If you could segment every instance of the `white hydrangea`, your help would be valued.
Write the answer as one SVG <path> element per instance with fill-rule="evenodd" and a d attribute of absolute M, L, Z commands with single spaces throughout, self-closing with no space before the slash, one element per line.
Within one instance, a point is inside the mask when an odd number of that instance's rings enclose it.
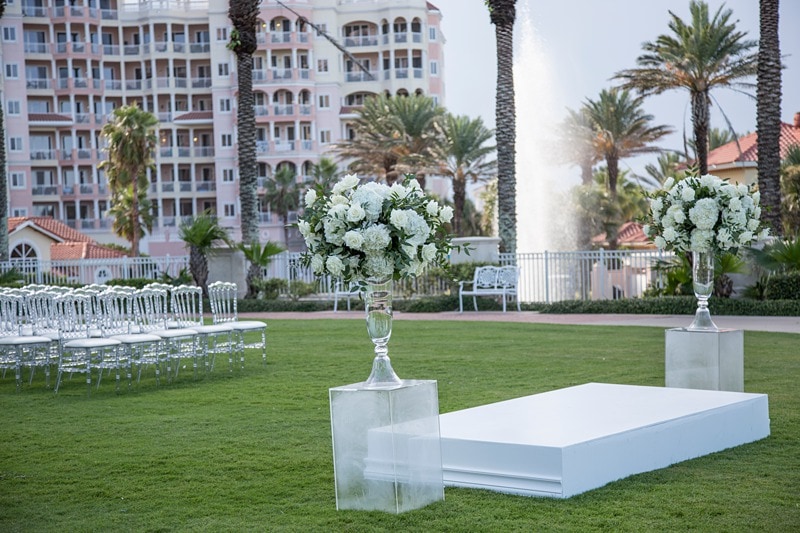
<path fill-rule="evenodd" d="M 306 192 L 305 199 L 305 206 L 307 207 L 311 207 L 315 203 L 317 198 L 317 194 L 316 190 L 312 189 L 310 189 Z"/>
<path fill-rule="evenodd" d="M 439 210 L 439 203 L 434 200 L 429 201 L 426 206 L 426 211 L 429 216 L 434 217 L 438 216 Z"/>
<path fill-rule="evenodd" d="M 395 209 L 390 216 L 390 221 L 392 225 L 396 228 L 401 230 L 405 230 L 409 222 L 408 210 Z"/>
<path fill-rule="evenodd" d="M 663 236 L 664 240 L 668 242 L 672 242 L 676 240 L 678 237 L 678 232 L 673 228 L 675 227 L 669 227 L 664 229 Z"/>
<path fill-rule="evenodd" d="M 385 255 L 368 255 L 365 260 L 364 265 L 364 275 L 369 278 L 386 279 L 392 277 L 394 270 L 394 266 Z"/>
<path fill-rule="evenodd" d="M 432 243 L 429 243 L 422 246 L 422 250 L 421 254 L 424 261 L 428 263 L 432 262 L 436 258 L 437 250 L 436 245 Z"/>
<path fill-rule="evenodd" d="M 352 222 L 354 223 L 359 222 L 366 217 L 366 212 L 362 206 L 357 203 L 353 203 L 348 209 L 346 217 L 348 222 Z"/>
<path fill-rule="evenodd" d="M 711 230 L 715 225 L 719 216 L 719 211 L 716 200 L 710 198 L 704 198 L 697 201 L 693 207 L 689 211 L 689 218 L 696 227 L 701 230 Z"/>
<path fill-rule="evenodd" d="M 332 192 L 335 195 L 341 194 L 349 190 L 354 188 L 358 185 L 359 181 L 357 175 L 353 174 L 349 174 L 344 176 L 341 180 L 334 185 Z"/>
<path fill-rule="evenodd" d="M 364 242 L 363 247 L 364 251 L 375 253 L 381 252 L 387 248 L 391 242 L 391 236 L 387 227 L 381 223 L 367 228 L 363 231 Z"/>
<path fill-rule="evenodd" d="M 314 273 L 318 275 L 323 274 L 325 266 L 325 261 L 323 257 L 319 254 L 314 254 L 311 258 L 310 265 Z"/>
<path fill-rule="evenodd" d="M 329 256 L 325 264 L 328 272 L 334 276 L 340 276 L 344 271 L 344 264 L 339 256 Z"/>
<path fill-rule="evenodd" d="M 344 240 L 344 244 L 348 247 L 355 250 L 362 250 L 364 245 L 364 237 L 360 231 L 356 230 L 350 230 L 345 233 L 343 238 Z"/>
<path fill-rule="evenodd" d="M 683 187 L 681 193 L 681 199 L 685 202 L 690 202 L 694 200 L 695 198 L 695 190 L 689 187 Z"/>
<path fill-rule="evenodd" d="M 452 220 L 454 212 L 453 208 L 450 206 L 443 206 L 440 211 L 439 216 L 439 220 L 443 223 L 448 223 Z"/>

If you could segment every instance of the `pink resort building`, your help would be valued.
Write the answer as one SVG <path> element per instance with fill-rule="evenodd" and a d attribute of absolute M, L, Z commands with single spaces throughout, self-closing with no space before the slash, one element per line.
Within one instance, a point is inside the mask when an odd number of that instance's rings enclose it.
<path fill-rule="evenodd" d="M 240 223 L 236 123 L 237 89 L 236 58 L 227 47 L 231 31 L 227 0 L 165 0 L 161 1 L 85 0 L 8 0 L 2 26 L 0 89 L 5 118 L 11 217 L 51 217 L 99 242 L 126 244 L 112 233 L 106 179 L 97 166 L 105 157 L 100 131 L 114 108 L 135 102 L 158 117 L 159 148 L 149 193 L 156 210 L 154 231 L 142 241 L 142 251 L 153 256 L 186 254 L 177 232 L 180 220 L 211 209 L 238 240 Z M 253 66 L 259 186 L 281 166 L 291 166 L 301 182 L 310 178 L 312 166 L 328 153 L 331 144 L 353 135 L 350 124 L 368 94 L 426 94 L 444 106 L 442 14 L 431 2 L 415 0 L 262 0 Z M 261 239 L 283 243 L 281 222 L 263 202 L 261 208 Z"/>

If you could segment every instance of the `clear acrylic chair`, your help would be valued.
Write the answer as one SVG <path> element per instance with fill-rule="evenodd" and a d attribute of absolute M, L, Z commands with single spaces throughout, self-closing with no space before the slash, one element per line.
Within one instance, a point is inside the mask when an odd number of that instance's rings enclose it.
<path fill-rule="evenodd" d="M 59 349 L 58 368 L 55 391 L 58 392 L 64 374 L 85 373 L 88 392 L 91 393 L 92 371 L 97 370 L 97 387 L 99 388 L 104 371 L 115 372 L 115 389 L 120 391 L 121 371 L 126 370 L 129 388 L 131 383 L 129 360 L 125 360 L 120 350 L 121 342 L 114 339 L 90 336 L 92 328 L 97 327 L 90 296 L 74 292 L 56 297 L 55 304 L 59 327 Z"/>
<path fill-rule="evenodd" d="M 135 365 L 141 375 L 142 365 L 157 364 L 164 352 L 163 340 L 160 336 L 149 333 L 139 332 L 135 298 L 135 291 L 121 290 L 117 287 L 112 287 L 101 294 L 102 313 L 99 323 L 103 337 L 114 339 L 121 342 L 121 358 L 127 361 L 131 373 Z M 156 373 L 157 386 L 159 384 L 160 372 Z"/>
<path fill-rule="evenodd" d="M 69 288 L 44 286 L 34 291 L 29 290 L 24 298 L 25 304 L 26 324 L 22 329 L 22 334 L 47 337 L 51 340 L 50 348 L 48 352 L 37 353 L 34 358 L 25 362 L 23 366 L 29 366 L 31 370 L 31 382 L 36 368 L 43 368 L 46 375 L 46 380 L 48 384 L 51 366 L 58 360 L 59 352 L 58 353 L 59 326 L 55 306 L 55 299 L 58 295 L 69 292 Z"/>
<path fill-rule="evenodd" d="M 202 288 L 194 286 L 182 285 L 171 289 L 171 308 L 173 319 L 169 327 L 189 328 L 198 332 L 206 354 L 211 354 L 210 370 L 213 370 L 215 359 L 217 353 L 227 353 L 228 357 L 230 370 L 233 371 L 233 353 L 234 347 L 233 336 L 234 328 L 229 324 L 215 324 L 205 325 L 203 317 L 203 311 Z"/>
<path fill-rule="evenodd" d="M 262 360 L 266 365 L 266 336 L 267 324 L 261 321 L 253 320 L 239 320 L 237 307 L 238 289 L 236 283 L 219 281 L 208 285 L 209 300 L 214 324 L 230 324 L 234 329 L 235 338 L 242 368 L 244 367 L 244 348 L 262 349 Z M 245 334 L 251 332 L 260 333 L 260 341 L 245 343 Z"/>
<path fill-rule="evenodd" d="M 17 390 L 21 390 L 22 382 L 22 367 L 27 366 L 32 366 L 36 360 L 49 360 L 52 342 L 50 337 L 22 334 L 25 312 L 25 307 L 22 296 L 8 292 L 0 292 L 0 366 L 4 377 L 8 369 L 14 369 Z M 46 387 L 49 387 L 49 370 L 46 374 Z M 33 378 L 33 371 L 31 371 L 31 383 Z"/>
<path fill-rule="evenodd" d="M 134 296 L 137 316 L 138 332 L 156 335 L 162 338 L 162 351 L 158 353 L 159 359 L 151 362 L 156 365 L 157 382 L 161 361 L 165 362 L 167 377 L 170 381 L 173 377 L 172 364 L 175 368 L 174 377 L 177 377 L 181 359 L 191 359 L 195 380 L 198 373 L 198 360 L 206 361 L 206 354 L 198 341 L 198 332 L 189 328 L 168 328 L 168 321 L 170 320 L 168 292 L 162 288 L 153 285 L 149 285 L 137 291 Z M 141 377 L 141 365 L 140 367 L 139 378 Z"/>

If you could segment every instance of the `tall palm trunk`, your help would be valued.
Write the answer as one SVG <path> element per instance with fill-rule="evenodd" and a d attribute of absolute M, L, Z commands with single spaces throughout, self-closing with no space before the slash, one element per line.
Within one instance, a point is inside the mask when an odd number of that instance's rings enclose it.
<path fill-rule="evenodd" d="M 497 50 L 496 120 L 497 167 L 498 171 L 498 231 L 503 252 L 515 254 L 517 247 L 516 184 L 515 142 L 516 138 L 515 97 L 513 74 L 513 30 L 515 18 L 515 0 L 489 0 L 490 18 L 495 27 Z"/>
<path fill-rule="evenodd" d="M 709 113 L 710 102 L 708 89 L 691 92 L 691 100 L 692 118 L 697 162 L 700 175 L 705 175 L 708 171 L 708 149 Z"/>
<path fill-rule="evenodd" d="M 758 160 L 758 183 L 761 199 L 763 219 L 775 236 L 782 236 L 780 173 L 780 148 L 781 74 L 779 38 L 778 34 L 779 18 L 779 0 L 760 0 L 760 37 L 758 57 L 757 86 L 757 138 Z"/>
<path fill-rule="evenodd" d="M 464 209 L 466 194 L 466 179 L 464 175 L 463 170 L 459 169 L 457 173 L 452 179 L 453 199 L 455 215 L 452 220 L 453 232 L 456 236 L 460 237 L 464 236 L 462 223 L 464 216 Z"/>
<path fill-rule="evenodd" d="M 0 104 L 0 261 L 7 261 L 9 257 L 8 215 L 8 178 L 6 170 L 5 128 L 4 121 L 4 110 Z"/>
<path fill-rule="evenodd" d="M 203 294 L 208 295 L 207 287 L 208 273 L 208 261 L 206 256 L 197 246 L 190 246 L 190 270 L 194 277 L 195 284 L 203 289 Z"/>
<path fill-rule="evenodd" d="M 131 255 L 134 257 L 139 257 L 139 248 L 140 236 L 139 231 L 140 225 L 139 198 L 138 175 L 133 175 L 131 182 L 132 193 L 131 206 L 131 218 L 133 227 L 131 237 Z"/>

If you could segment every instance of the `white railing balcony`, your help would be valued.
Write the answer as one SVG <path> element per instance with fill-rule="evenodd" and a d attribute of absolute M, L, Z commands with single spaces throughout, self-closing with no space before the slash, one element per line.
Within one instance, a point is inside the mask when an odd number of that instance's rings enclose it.
<path fill-rule="evenodd" d="M 168 52 L 169 48 L 169 43 L 165 41 L 157 41 L 153 43 L 153 46 L 154 52 L 159 53 L 164 53 Z"/>
<path fill-rule="evenodd" d="M 208 53 L 210 50 L 210 43 L 206 42 L 199 42 L 195 43 L 190 43 L 190 53 Z"/>
<path fill-rule="evenodd" d="M 168 112 L 161 112 L 157 114 L 157 117 L 160 122 L 171 122 L 172 120 L 172 113 Z"/>
<path fill-rule="evenodd" d="M 272 213 L 270 212 L 262 212 L 258 213 L 258 219 L 259 223 L 271 223 L 272 221 Z"/>
<path fill-rule="evenodd" d="M 142 80 L 130 80 L 125 83 L 125 85 L 126 89 L 131 90 L 141 90 L 142 88 Z"/>
<path fill-rule="evenodd" d="M 306 68 L 300 68 L 299 70 L 298 68 L 298 73 L 299 79 L 306 79 L 304 80 L 310 79 L 310 69 Z"/>
<path fill-rule="evenodd" d="M 257 178 L 257 187 L 258 189 L 262 189 L 266 188 L 266 184 L 268 178 L 264 176 L 260 176 L 258 177 Z"/>
<path fill-rule="evenodd" d="M 275 141 L 274 145 L 276 152 L 286 152 L 295 150 L 295 141 Z"/>
<path fill-rule="evenodd" d="M 398 79 L 406 79 L 409 77 L 409 73 L 407 68 L 404 68 L 400 69 L 395 69 L 395 78 Z"/>
<path fill-rule="evenodd" d="M 299 33 L 297 34 L 298 38 L 299 43 L 308 43 L 310 39 L 308 33 Z"/>
<path fill-rule="evenodd" d="M 419 32 L 412 32 L 412 41 L 415 43 L 421 43 L 422 41 L 422 34 Z"/>
<path fill-rule="evenodd" d="M 262 82 L 266 82 L 268 78 L 267 69 L 253 69 L 252 72 L 252 79 L 253 83 Z"/>
<path fill-rule="evenodd" d="M 34 150 L 36 151 L 31 151 L 30 156 L 32 160 L 56 160 L 56 150 Z"/>
<path fill-rule="evenodd" d="M 201 181 L 196 184 L 196 192 L 212 192 L 216 190 L 216 182 L 212 181 Z"/>
<path fill-rule="evenodd" d="M 355 70 L 346 73 L 346 81 L 351 82 L 356 82 L 371 81 L 377 79 L 377 71 L 371 71 L 367 72 L 360 70 Z"/>
<path fill-rule="evenodd" d="M 173 156 L 173 148 L 171 147 L 160 147 L 159 151 L 160 157 L 164 158 L 168 158 Z"/>
<path fill-rule="evenodd" d="M 174 42 L 172 43 L 173 47 L 173 51 L 176 53 L 183 53 L 186 51 L 186 47 L 185 43 Z"/>
<path fill-rule="evenodd" d="M 191 182 L 181 182 L 183 181 L 179 182 L 179 191 L 182 192 L 192 192 L 193 188 L 193 183 Z"/>
<path fill-rule="evenodd" d="M 174 227 L 177 225 L 175 216 L 161 216 L 163 217 L 159 217 L 159 225 L 162 227 Z"/>
<path fill-rule="evenodd" d="M 394 36 L 394 42 L 397 43 L 405 43 L 409 40 L 406 33 L 396 33 Z"/>
<path fill-rule="evenodd" d="M 188 147 L 178 147 L 177 150 L 177 156 L 180 158 L 186 158 L 191 157 L 191 149 Z"/>
<path fill-rule="evenodd" d="M 70 15 L 74 17 L 82 17 L 83 15 L 83 6 L 70 6 Z"/>
<path fill-rule="evenodd" d="M 47 53 L 48 45 L 47 43 L 42 43 L 26 42 L 24 46 L 24 53 Z"/>
<path fill-rule="evenodd" d="M 281 33 L 271 33 L 271 43 L 287 43 L 291 42 L 291 33 L 287 32 Z"/>
<path fill-rule="evenodd" d="M 37 185 L 32 188 L 32 194 L 36 196 L 40 196 L 57 195 L 58 193 L 58 187 L 54 185 Z"/>
<path fill-rule="evenodd" d="M 40 78 L 38 79 L 31 79 L 27 80 L 26 87 L 30 89 L 48 89 L 52 87 L 51 79 Z"/>
<path fill-rule="evenodd" d="M 71 48 L 73 53 L 84 53 L 86 50 L 86 43 L 82 42 L 72 42 L 71 44 Z"/>
<path fill-rule="evenodd" d="M 156 86 L 159 88 L 168 88 L 170 85 L 170 78 L 166 77 L 158 77 L 160 78 L 156 78 Z"/>
<path fill-rule="evenodd" d="M 92 150 L 88 149 L 79 149 L 77 152 L 78 159 L 91 159 L 92 157 Z"/>
<path fill-rule="evenodd" d="M 256 151 L 261 154 L 266 153 L 269 151 L 269 142 L 267 141 L 256 141 Z"/>
<path fill-rule="evenodd" d="M 258 33 L 257 32 L 256 37 L 257 44 L 263 44 L 267 43 L 267 35 L 263 33 Z"/>
<path fill-rule="evenodd" d="M 92 194 L 96 191 L 95 190 L 94 184 L 80 184 L 79 189 L 80 193 L 83 194 Z"/>
<path fill-rule="evenodd" d="M 73 160 L 73 155 L 71 150 L 60 150 L 59 153 L 59 159 L 63 161 Z"/>
<path fill-rule="evenodd" d="M 173 78 L 175 88 L 186 88 L 188 85 L 187 78 L 183 77 L 175 77 L 177 78 Z"/>
<path fill-rule="evenodd" d="M 376 46 L 378 43 L 378 35 L 368 35 L 366 36 L 353 36 L 345 38 L 345 46 L 347 47 Z"/>
<path fill-rule="evenodd" d="M 312 106 L 307 104 L 300 104 L 299 107 L 299 113 L 302 115 L 310 115 L 312 112 Z"/>
<path fill-rule="evenodd" d="M 254 108 L 254 114 L 257 116 L 265 116 L 269 114 L 268 107 L 269 106 L 263 105 L 255 105 Z"/>
<path fill-rule="evenodd" d="M 294 104 L 282 104 L 273 106 L 273 111 L 275 115 L 280 116 L 293 115 L 295 111 L 294 110 Z"/>
<path fill-rule="evenodd" d="M 123 54 L 127 56 L 131 56 L 140 55 L 141 51 L 141 49 L 140 45 L 124 45 L 123 50 Z"/>
<path fill-rule="evenodd" d="M 62 195 L 67 195 L 74 196 L 75 194 L 75 190 L 73 185 L 63 185 L 62 188 Z"/>
<path fill-rule="evenodd" d="M 419 79 L 423 78 L 423 69 L 419 68 L 415 68 L 413 69 L 414 77 L 415 79 Z"/>
<path fill-rule="evenodd" d="M 76 88 L 87 88 L 88 86 L 88 80 L 85 78 L 74 78 L 73 81 L 73 86 Z"/>
<path fill-rule="evenodd" d="M 122 90 L 122 81 L 120 80 L 105 80 L 105 88 L 111 90 Z"/>
<path fill-rule="evenodd" d="M 272 68 L 272 76 L 274 80 L 292 80 L 292 68 Z"/>
<path fill-rule="evenodd" d="M 117 10 L 107 9 L 101 9 L 101 13 L 103 21 L 104 20 L 117 20 L 118 18 L 118 14 Z"/>
<path fill-rule="evenodd" d="M 69 88 L 69 79 L 67 78 L 59 78 L 57 82 L 57 87 L 60 89 L 65 89 Z"/>
<path fill-rule="evenodd" d="M 175 189 L 174 182 L 165 182 L 161 184 L 161 188 L 162 192 L 174 192 Z"/>
<path fill-rule="evenodd" d="M 103 47 L 103 54 L 106 55 L 115 55 L 115 56 L 120 54 L 120 46 L 118 45 L 108 44 L 104 44 Z"/>
<path fill-rule="evenodd" d="M 211 87 L 212 83 L 212 78 L 198 78 L 192 80 L 192 88 L 206 88 Z"/>
<path fill-rule="evenodd" d="M 75 113 L 74 115 L 74 119 L 76 123 L 80 123 L 82 124 L 89 123 L 91 119 L 91 115 L 87 113 Z"/>
<path fill-rule="evenodd" d="M 198 147 L 194 147 L 194 155 L 197 157 L 214 157 L 214 148 L 209 146 L 200 146 Z"/>
<path fill-rule="evenodd" d="M 22 8 L 23 12 L 23 16 L 28 17 L 47 17 L 47 7 L 42 6 L 28 5 L 23 5 Z"/>
<path fill-rule="evenodd" d="M 301 145 L 301 150 L 306 151 L 311 151 L 313 148 L 313 141 L 309 140 L 302 140 L 300 141 Z"/>

